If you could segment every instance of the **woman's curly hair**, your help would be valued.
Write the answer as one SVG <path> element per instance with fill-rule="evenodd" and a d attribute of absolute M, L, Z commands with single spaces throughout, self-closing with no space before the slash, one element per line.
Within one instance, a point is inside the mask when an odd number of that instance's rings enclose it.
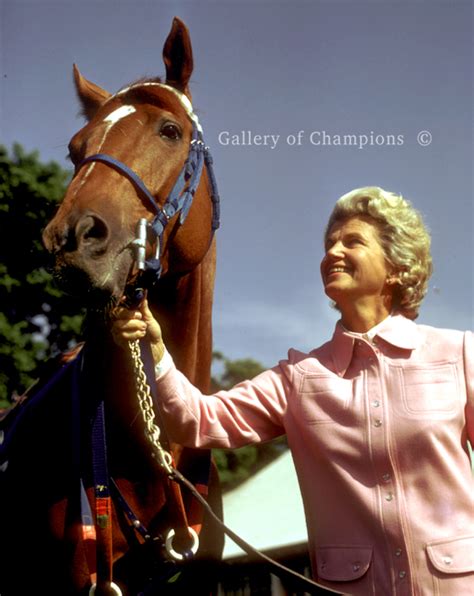
<path fill-rule="evenodd" d="M 355 216 L 369 217 L 376 222 L 381 242 L 387 261 L 393 268 L 399 280 L 394 292 L 394 309 L 409 318 L 414 320 L 418 315 L 419 307 L 427 291 L 429 279 L 432 273 L 431 238 L 420 213 L 405 199 L 401 196 L 378 187 L 364 187 L 345 194 L 337 201 L 328 221 L 325 234 L 325 241 L 334 224 Z"/>

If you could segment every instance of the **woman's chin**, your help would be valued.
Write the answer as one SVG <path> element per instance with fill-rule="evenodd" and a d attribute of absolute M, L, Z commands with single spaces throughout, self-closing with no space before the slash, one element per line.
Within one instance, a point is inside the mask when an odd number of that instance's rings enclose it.
<path fill-rule="evenodd" d="M 325 288 L 325 292 L 328 297 L 334 302 L 338 302 L 345 297 L 347 298 L 347 290 L 340 283 L 332 282 L 326 284 Z"/>

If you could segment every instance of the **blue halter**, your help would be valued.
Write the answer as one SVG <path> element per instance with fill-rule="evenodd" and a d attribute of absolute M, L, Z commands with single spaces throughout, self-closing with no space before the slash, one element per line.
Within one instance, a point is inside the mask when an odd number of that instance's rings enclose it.
<path fill-rule="evenodd" d="M 208 147 L 203 142 L 202 134 L 193 119 L 192 136 L 188 156 L 178 177 L 170 193 L 162 207 L 160 207 L 152 194 L 138 175 L 124 163 L 106 154 L 99 153 L 87 157 L 78 164 L 77 170 L 87 163 L 98 161 L 109 165 L 127 177 L 144 197 L 155 214 L 154 218 L 145 225 L 155 234 L 157 248 L 155 256 L 144 261 L 143 269 L 146 277 L 146 283 L 151 285 L 161 277 L 162 269 L 160 257 L 164 231 L 170 219 L 179 212 L 179 223 L 183 224 L 191 207 L 193 199 L 201 178 L 203 166 L 206 165 L 211 188 L 210 196 L 213 207 L 213 213 L 211 227 L 213 234 L 220 226 L 220 202 L 215 175 L 213 169 L 213 161 Z M 144 244 L 137 242 L 138 246 L 143 248 Z"/>

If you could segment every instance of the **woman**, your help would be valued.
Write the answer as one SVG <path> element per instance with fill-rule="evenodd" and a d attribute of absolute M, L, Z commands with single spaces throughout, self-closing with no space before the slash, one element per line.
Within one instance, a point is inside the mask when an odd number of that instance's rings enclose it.
<path fill-rule="evenodd" d="M 175 441 L 189 446 L 233 448 L 268 440 L 286 433 L 299 479 L 306 515 L 314 579 L 334 589 L 353 595 L 465 595 L 474 593 L 474 487 L 466 440 L 474 441 L 474 334 L 414 324 L 431 272 L 430 239 L 419 214 L 401 197 L 372 186 L 348 193 L 338 201 L 327 225 L 321 271 L 325 291 L 342 314 L 331 340 L 308 354 L 293 350 L 275 367 L 229 390 L 205 397 L 177 371 L 163 344 L 160 327 L 145 304 L 140 312 L 121 311 L 113 332 L 119 343 L 149 335 L 155 360 L 160 406 L 168 430 Z"/>

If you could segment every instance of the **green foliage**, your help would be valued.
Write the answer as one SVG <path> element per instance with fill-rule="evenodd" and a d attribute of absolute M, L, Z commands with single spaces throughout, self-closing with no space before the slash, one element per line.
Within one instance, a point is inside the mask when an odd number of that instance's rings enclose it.
<path fill-rule="evenodd" d="M 82 319 L 81 308 L 58 289 L 49 270 L 50 258 L 42 244 L 41 232 L 53 215 L 64 193 L 70 174 L 54 162 L 44 164 L 40 160 L 37 152 L 27 153 L 16 143 L 10 155 L 5 147 L 0 146 L 0 384 L 0 407 L 8 405 L 9 400 L 22 393 L 36 378 L 39 364 L 51 356 L 70 347 L 76 340 Z"/>
<path fill-rule="evenodd" d="M 222 485 L 225 489 L 229 489 L 247 479 L 256 466 L 258 458 L 258 447 L 252 445 L 233 450 L 215 449 L 213 452 L 214 460 L 217 466 Z"/>
<path fill-rule="evenodd" d="M 250 358 L 234 360 L 228 360 L 219 352 L 214 352 L 213 357 L 214 361 L 218 361 L 222 363 L 224 367 L 223 372 L 217 377 L 212 379 L 213 384 L 218 388 L 227 389 L 232 387 L 241 381 L 253 378 L 266 369 L 262 365 L 262 364 Z"/>
<path fill-rule="evenodd" d="M 261 444 L 246 446 L 235 450 L 219 449 L 214 449 L 213 454 L 221 482 L 224 491 L 232 489 L 280 455 L 287 446 L 286 436 L 272 441 Z M 227 359 L 219 352 L 215 352 L 213 356 L 214 362 L 218 363 L 222 369 L 220 374 L 212 378 L 212 392 L 222 389 L 228 389 L 240 382 L 255 377 L 266 369 L 259 362 L 249 358 L 245 359 L 231 360 Z"/>

